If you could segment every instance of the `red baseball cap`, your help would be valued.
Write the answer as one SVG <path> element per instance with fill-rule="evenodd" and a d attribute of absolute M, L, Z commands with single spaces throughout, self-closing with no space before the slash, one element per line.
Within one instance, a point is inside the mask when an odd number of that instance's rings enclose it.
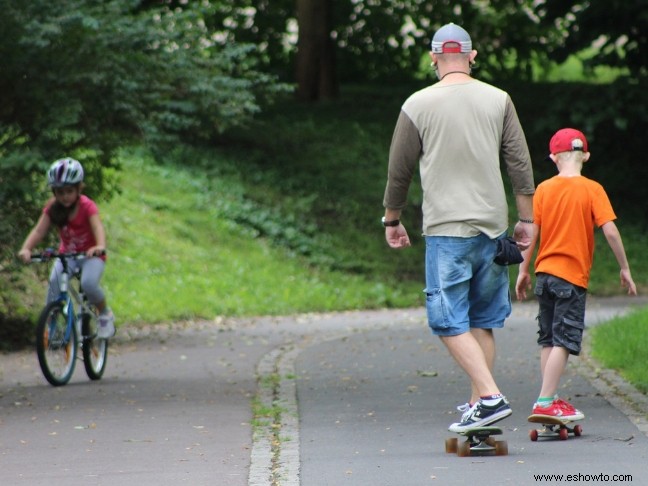
<path fill-rule="evenodd" d="M 563 128 L 554 134 L 549 143 L 550 153 L 555 154 L 562 152 L 577 151 L 588 152 L 588 143 L 586 137 L 581 131 L 571 128 Z"/>

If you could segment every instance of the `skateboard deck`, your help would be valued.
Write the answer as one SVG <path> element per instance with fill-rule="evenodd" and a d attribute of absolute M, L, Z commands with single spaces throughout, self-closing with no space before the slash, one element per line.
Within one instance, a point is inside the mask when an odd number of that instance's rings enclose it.
<path fill-rule="evenodd" d="M 506 440 L 495 440 L 492 436 L 504 434 L 500 427 L 488 426 L 484 427 L 474 427 L 457 433 L 467 439 L 461 442 L 455 437 L 446 439 L 445 443 L 446 453 L 456 453 L 458 456 L 463 457 L 474 455 L 487 455 L 491 454 L 498 455 L 508 455 L 508 446 Z"/>
<path fill-rule="evenodd" d="M 528 417 L 528 421 L 532 423 L 538 423 L 542 425 L 543 429 L 533 429 L 529 431 L 529 436 L 532 441 L 536 441 L 540 438 L 557 438 L 561 440 L 567 440 L 570 434 L 576 436 L 580 436 L 582 433 L 582 428 L 579 424 L 572 427 L 568 424 L 576 420 L 566 419 L 562 419 L 558 417 L 537 414 L 533 414 Z"/>

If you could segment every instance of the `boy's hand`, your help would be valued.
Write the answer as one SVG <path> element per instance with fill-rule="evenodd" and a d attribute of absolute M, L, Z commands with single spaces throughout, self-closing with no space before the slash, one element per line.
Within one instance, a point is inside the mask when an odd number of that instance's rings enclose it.
<path fill-rule="evenodd" d="M 531 288 L 531 275 L 527 272 L 520 271 L 517 279 L 515 288 L 516 294 L 518 300 L 522 300 L 526 299 L 527 295 L 527 290 Z"/>
<path fill-rule="evenodd" d="M 637 295 L 637 291 L 636 286 L 633 280 L 631 275 L 630 270 L 620 270 L 620 278 L 622 287 L 628 289 L 628 295 Z"/>

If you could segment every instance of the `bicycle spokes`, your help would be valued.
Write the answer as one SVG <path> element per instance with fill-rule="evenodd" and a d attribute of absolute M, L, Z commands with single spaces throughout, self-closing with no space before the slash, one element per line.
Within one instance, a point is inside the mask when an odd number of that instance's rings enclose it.
<path fill-rule="evenodd" d="M 63 385 L 68 382 L 74 369 L 77 349 L 77 335 L 72 326 L 68 326 L 68 317 L 59 302 L 52 302 L 46 307 L 41 316 L 37 328 L 37 355 L 44 375 L 51 384 L 57 386 Z"/>

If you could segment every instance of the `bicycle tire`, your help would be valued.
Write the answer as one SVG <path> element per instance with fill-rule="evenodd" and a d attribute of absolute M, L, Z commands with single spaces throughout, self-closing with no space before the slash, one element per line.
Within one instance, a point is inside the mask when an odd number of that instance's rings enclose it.
<path fill-rule="evenodd" d="M 47 381 L 54 386 L 61 386 L 68 383 L 74 371 L 76 361 L 78 342 L 78 336 L 73 325 L 67 340 L 65 336 L 67 328 L 67 316 L 64 310 L 65 303 L 57 302 L 50 302 L 43 310 L 39 317 L 36 329 L 36 349 L 40 368 Z"/>
<path fill-rule="evenodd" d="M 97 338 L 97 319 L 95 314 L 86 314 L 82 315 L 82 333 L 83 337 L 82 344 L 83 361 L 87 376 L 92 380 L 99 380 L 103 375 L 107 361 L 108 351 L 108 339 Z"/>

